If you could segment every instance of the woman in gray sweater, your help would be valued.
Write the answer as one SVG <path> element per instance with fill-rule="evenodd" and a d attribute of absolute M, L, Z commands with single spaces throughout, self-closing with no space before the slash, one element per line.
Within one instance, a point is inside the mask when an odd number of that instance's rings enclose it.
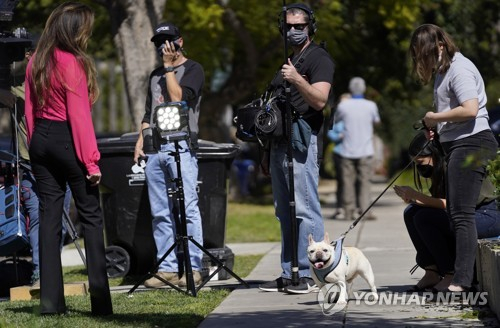
<path fill-rule="evenodd" d="M 413 72 L 423 84 L 429 83 L 434 75 L 434 111 L 427 112 L 423 119 L 430 139 L 438 139 L 445 153 L 447 168 L 445 180 L 447 193 L 446 194 L 447 211 L 451 221 L 456 241 L 456 255 L 453 278 L 448 286 L 444 287 L 442 291 L 460 292 L 469 290 L 472 284 L 477 243 L 477 234 L 474 217 L 476 204 L 489 160 L 494 159 L 498 146 L 488 124 L 488 114 L 486 108 L 487 99 L 483 80 L 478 70 L 472 62 L 461 54 L 450 36 L 440 27 L 424 23 L 413 32 L 409 49 L 413 65 Z"/>

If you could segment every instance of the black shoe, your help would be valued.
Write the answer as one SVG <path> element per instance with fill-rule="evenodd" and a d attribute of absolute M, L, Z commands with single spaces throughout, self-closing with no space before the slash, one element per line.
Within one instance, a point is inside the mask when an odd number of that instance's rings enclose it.
<path fill-rule="evenodd" d="M 320 290 L 319 289 L 312 278 L 306 277 L 303 277 L 299 278 L 299 285 L 295 286 L 291 284 L 289 286 L 285 287 L 285 292 L 293 294 L 305 294 L 313 292 L 317 292 Z"/>
<path fill-rule="evenodd" d="M 409 293 L 418 293 L 426 291 L 429 288 L 424 288 L 420 287 L 417 285 L 413 285 L 413 286 L 407 289 L 406 292 Z"/>
<path fill-rule="evenodd" d="M 286 287 L 290 285 L 291 285 L 291 279 L 279 277 L 276 280 L 265 283 L 259 286 L 259 289 L 264 291 L 273 292 L 284 292 Z"/>

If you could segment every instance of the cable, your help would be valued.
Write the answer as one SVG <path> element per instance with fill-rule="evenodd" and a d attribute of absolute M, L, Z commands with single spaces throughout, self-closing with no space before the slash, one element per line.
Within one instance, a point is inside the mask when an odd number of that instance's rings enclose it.
<path fill-rule="evenodd" d="M 21 227 L 20 228 L 21 222 L 21 191 L 22 187 L 21 182 L 21 177 L 19 153 L 19 127 L 17 119 L 18 115 L 17 98 L 14 104 L 14 115 L 13 119 L 14 127 L 14 138 L 13 142 L 15 153 L 15 166 L 16 172 L 17 188 L 16 192 L 17 194 L 17 200 L 18 204 L 17 205 L 18 231 L 18 235 L 20 235 Z M 14 61 L 13 66 L 13 70 L 15 70 L 16 63 Z M 14 82 L 13 80 L 14 86 L 16 81 L 15 78 L 15 73 L 14 76 Z"/>
<path fill-rule="evenodd" d="M 271 103 L 267 103 L 265 107 L 260 110 L 257 114 L 255 118 L 255 127 L 264 134 L 271 134 L 275 130 L 278 123 L 278 117 L 276 113 L 277 108 L 275 108 L 276 105 Z"/>

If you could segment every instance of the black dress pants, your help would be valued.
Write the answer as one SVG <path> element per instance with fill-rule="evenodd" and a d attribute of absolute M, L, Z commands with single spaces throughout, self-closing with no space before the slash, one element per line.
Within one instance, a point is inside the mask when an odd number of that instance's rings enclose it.
<path fill-rule="evenodd" d="M 92 315 L 107 315 L 112 313 L 112 307 L 107 274 L 104 245 L 102 213 L 99 202 L 99 192 L 98 187 L 92 187 L 86 177 L 86 169 L 78 159 L 75 152 L 69 125 L 66 121 L 37 120 L 31 142 L 29 151 L 34 175 L 38 186 L 40 207 L 39 212 L 39 231 L 41 314 L 51 314 L 64 313 L 66 309 L 60 250 L 60 246 L 62 235 L 62 224 L 63 204 L 67 182 L 70 186 L 83 230 L 87 264 Z M 92 134 L 89 138 L 95 138 Z"/>

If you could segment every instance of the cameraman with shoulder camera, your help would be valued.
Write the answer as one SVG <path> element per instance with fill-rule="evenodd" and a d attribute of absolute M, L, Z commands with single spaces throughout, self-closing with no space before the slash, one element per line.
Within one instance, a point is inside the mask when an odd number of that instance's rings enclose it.
<path fill-rule="evenodd" d="M 203 244 L 201 217 L 198 205 L 197 183 L 198 175 L 198 165 L 196 155 L 194 151 L 197 147 L 198 119 L 199 115 L 201 95 L 204 83 L 204 72 L 202 66 L 198 63 L 185 57 L 183 51 L 183 39 L 178 28 L 170 23 L 163 23 L 155 28 L 154 35 L 151 39 L 162 59 L 162 66 L 154 70 L 150 76 L 145 111 L 135 149 L 134 160 L 136 162 L 145 157 L 142 130 L 149 128 L 154 108 L 163 103 L 185 101 L 189 109 L 189 116 L 190 144 L 185 140 L 179 141 L 180 150 L 181 172 L 183 184 L 187 230 L 188 235 L 192 236 L 199 244 Z M 175 242 L 176 236 L 176 222 L 173 211 L 173 198 L 169 197 L 168 190 L 176 186 L 172 180 L 178 177 L 176 163 L 172 154 L 175 150 L 175 144 L 169 142 L 162 144 L 157 154 L 149 154 L 145 171 L 152 216 L 153 233 L 157 249 L 157 260 L 161 258 Z M 170 283 L 183 287 L 187 285 L 186 274 L 179 278 L 179 268 L 176 252 L 170 252 L 158 268 L 157 275 Z M 195 285 L 199 285 L 202 281 L 201 273 L 203 252 L 193 244 L 189 242 L 189 250 L 193 272 L 193 278 Z M 157 278 L 153 277 L 143 282 L 146 287 L 157 288 L 167 285 Z"/>
<path fill-rule="evenodd" d="M 301 3 L 287 5 L 285 22 L 280 21 L 280 30 L 291 46 L 293 52 L 271 83 L 274 93 L 284 95 L 285 80 L 290 86 L 290 104 L 295 117 L 300 117 L 311 130 L 304 150 L 293 149 L 293 158 L 296 214 L 298 227 L 298 248 L 299 286 L 293 286 L 291 282 L 291 270 L 292 248 L 289 185 L 287 150 L 289 140 L 286 137 L 272 140 L 261 164 L 262 171 L 271 176 L 276 218 L 280 221 L 282 236 L 281 274 L 278 279 L 261 285 L 260 289 L 266 291 L 282 291 L 290 293 L 309 293 L 317 289 L 310 275 L 309 262 L 307 255 L 308 235 L 312 233 L 314 240 L 323 240 L 324 228 L 318 192 L 319 175 L 318 142 L 321 142 L 319 135 L 323 125 L 323 110 L 328 101 L 334 74 L 334 63 L 327 51 L 312 41 L 316 28 L 316 23 L 312 9 Z"/>

